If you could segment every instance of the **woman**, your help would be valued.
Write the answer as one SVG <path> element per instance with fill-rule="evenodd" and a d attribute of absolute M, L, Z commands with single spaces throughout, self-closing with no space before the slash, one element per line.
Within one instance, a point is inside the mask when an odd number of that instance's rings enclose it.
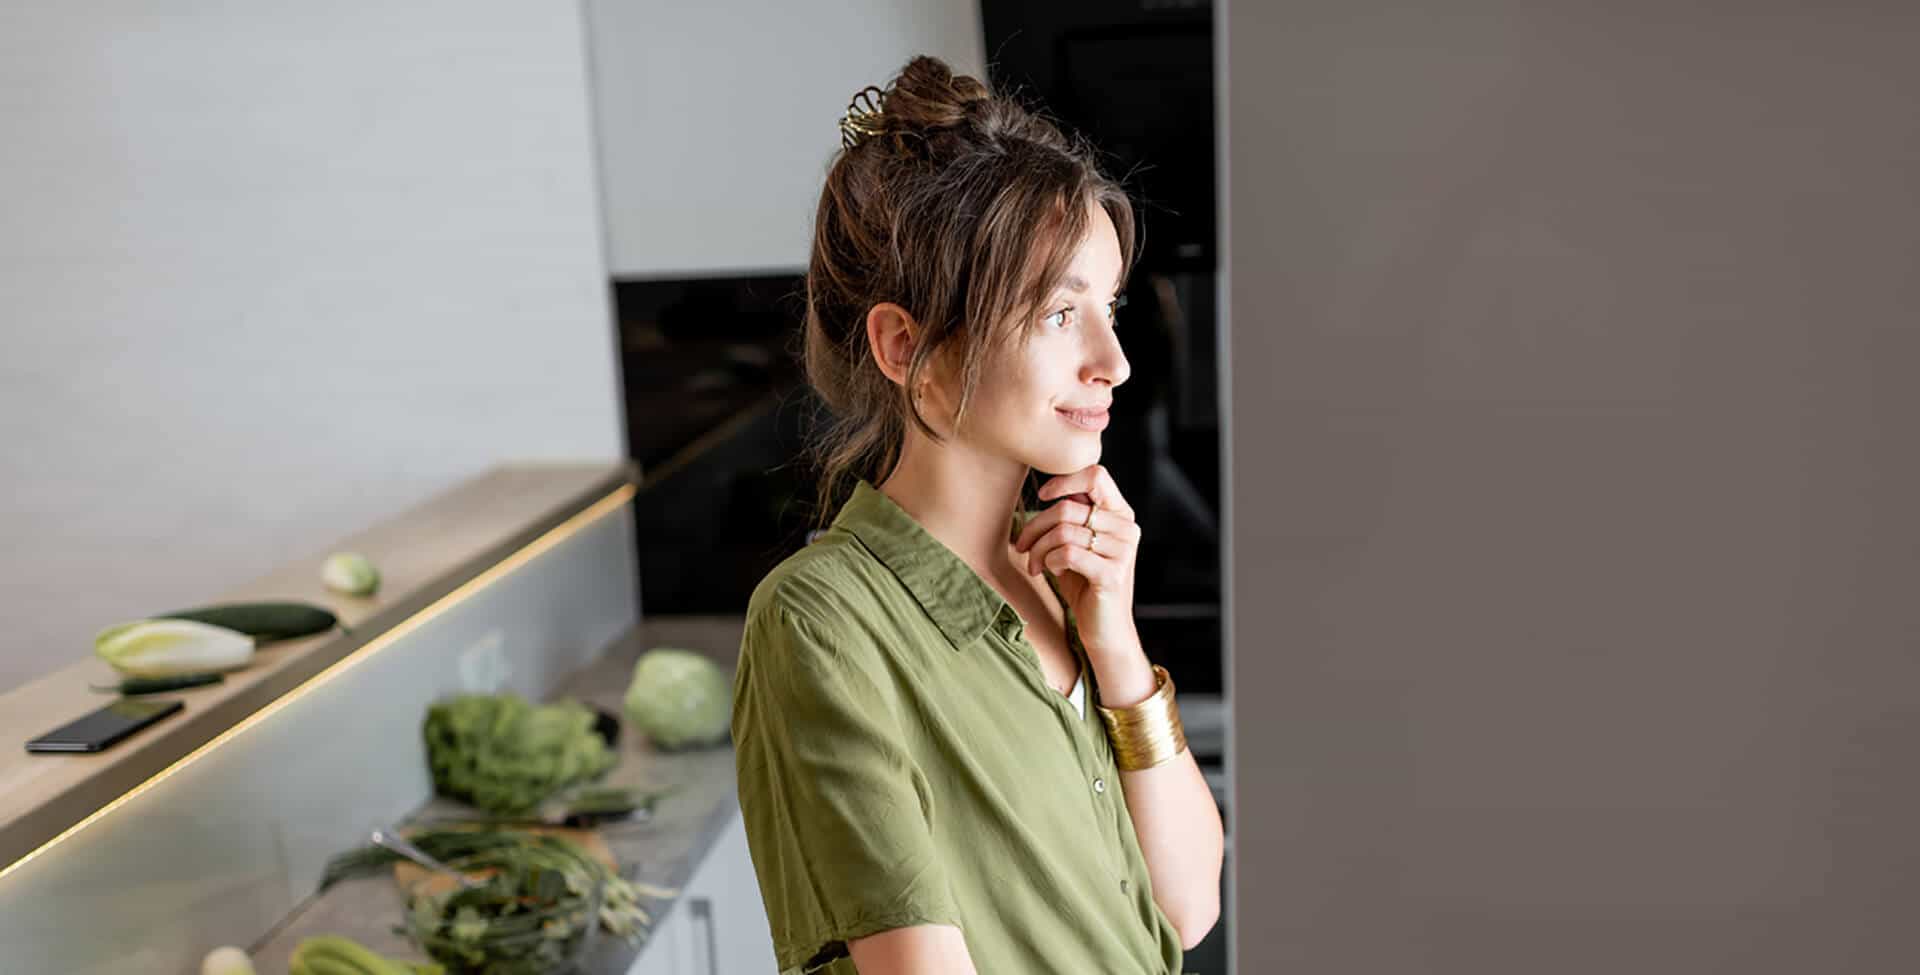
<path fill-rule="evenodd" d="M 781 969 L 786 973 L 1077 973 L 1179 975 L 1182 957 L 1217 920 L 1223 828 L 1209 790 L 1181 736 L 1170 681 L 1146 659 L 1130 613 L 1138 530 L 1131 508 L 1098 461 L 1107 406 L 1129 373 L 1112 320 L 1132 247 L 1133 217 L 1124 192 L 1099 172 L 1088 149 L 976 81 L 924 56 L 909 63 L 886 90 L 866 89 L 849 109 L 818 210 L 808 277 L 804 356 L 810 381 L 836 417 L 815 448 L 823 473 L 822 498 L 847 497 L 824 531 L 768 574 L 752 595 L 735 683 L 733 726 L 741 807 Z M 1021 509 L 1022 488 L 1035 470 L 1057 474 L 1038 486 L 1039 511 Z"/>

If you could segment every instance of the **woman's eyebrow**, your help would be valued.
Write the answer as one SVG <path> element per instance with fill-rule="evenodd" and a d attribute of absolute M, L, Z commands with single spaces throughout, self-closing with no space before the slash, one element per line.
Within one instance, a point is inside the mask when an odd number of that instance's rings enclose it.
<path fill-rule="evenodd" d="M 1076 275 L 1068 274 L 1061 280 L 1061 287 L 1079 293 L 1084 293 L 1088 291 L 1090 286 L 1086 280 Z M 1121 282 L 1117 282 L 1114 290 L 1117 295 Z"/>

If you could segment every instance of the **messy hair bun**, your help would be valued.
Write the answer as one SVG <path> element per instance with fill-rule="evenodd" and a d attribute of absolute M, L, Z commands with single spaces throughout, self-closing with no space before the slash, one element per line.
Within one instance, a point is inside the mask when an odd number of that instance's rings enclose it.
<path fill-rule="evenodd" d="M 953 422 L 962 422 L 990 355 L 1001 342 L 1026 333 L 1012 326 L 1036 315 L 1089 229 L 1089 202 L 1103 207 L 1118 233 L 1123 260 L 1130 266 L 1135 244 L 1133 211 L 1123 188 L 1100 172 L 1092 146 L 971 76 L 957 75 L 939 58 L 914 57 L 878 96 L 855 100 L 842 124 L 844 147 L 831 164 L 819 202 L 807 275 L 803 353 L 809 383 L 832 413 L 810 443 L 813 459 L 821 473 L 818 524 L 826 524 L 852 477 L 880 484 L 897 466 L 908 422 L 938 441 L 908 392 L 935 361 L 952 367 L 961 383 Z M 904 307 L 920 328 L 903 386 L 882 373 L 866 338 L 866 313 L 882 301 Z"/>
<path fill-rule="evenodd" d="M 991 104 L 994 100 L 990 88 L 970 76 L 956 76 L 943 61 L 922 55 L 908 63 L 885 91 L 881 123 L 883 133 L 897 138 L 924 138 L 928 133 L 960 126 L 968 122 L 968 109 Z"/>

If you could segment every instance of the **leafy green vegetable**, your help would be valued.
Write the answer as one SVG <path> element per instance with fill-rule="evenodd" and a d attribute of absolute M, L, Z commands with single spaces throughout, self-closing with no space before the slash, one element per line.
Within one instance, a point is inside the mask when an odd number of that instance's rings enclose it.
<path fill-rule="evenodd" d="M 599 777 L 615 764 L 616 756 L 594 730 L 595 713 L 574 701 L 536 706 L 513 694 L 459 696 L 432 705 L 422 726 L 436 792 L 498 815 L 527 812 L 560 788 Z"/>
<path fill-rule="evenodd" d="M 154 678 L 232 670 L 246 666 L 254 655 L 255 639 L 247 634 L 211 624 L 181 619 L 145 619 L 115 625 L 100 632 L 95 639 L 95 652 L 124 677 Z"/>
<path fill-rule="evenodd" d="M 695 651 L 663 647 L 649 650 L 638 659 L 624 703 L 628 719 L 661 748 L 672 749 L 708 745 L 727 737 L 730 725 L 731 683 L 725 671 L 709 658 Z"/>
<path fill-rule="evenodd" d="M 427 829 L 407 834 L 409 840 L 423 852 L 468 875 L 490 874 L 474 887 L 443 889 L 426 882 L 411 891 L 405 921 L 395 929 L 411 938 L 434 959 L 455 972 L 484 972 L 488 975 L 535 975 L 560 970 L 584 948 L 594 925 L 633 942 L 652 918 L 637 904 L 642 891 L 657 896 L 676 893 L 630 883 L 569 839 L 558 836 L 494 830 Z M 344 878 L 381 871 L 400 857 L 384 847 L 368 846 L 336 856 L 326 867 L 322 889 Z"/>

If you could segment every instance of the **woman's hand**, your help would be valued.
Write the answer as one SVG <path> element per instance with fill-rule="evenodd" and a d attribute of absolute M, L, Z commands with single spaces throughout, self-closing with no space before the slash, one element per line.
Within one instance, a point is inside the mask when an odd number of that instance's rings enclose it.
<path fill-rule="evenodd" d="M 1038 573 L 1043 566 L 1054 573 L 1063 597 L 1073 612 L 1081 640 L 1091 657 L 1108 652 L 1138 652 L 1139 641 L 1132 614 L 1136 555 L 1141 534 L 1133 512 L 1105 468 L 1097 464 L 1048 480 L 1037 492 L 1042 501 L 1061 499 L 1033 517 L 1016 540 L 1016 550 L 1026 554 L 1028 574 Z"/>

